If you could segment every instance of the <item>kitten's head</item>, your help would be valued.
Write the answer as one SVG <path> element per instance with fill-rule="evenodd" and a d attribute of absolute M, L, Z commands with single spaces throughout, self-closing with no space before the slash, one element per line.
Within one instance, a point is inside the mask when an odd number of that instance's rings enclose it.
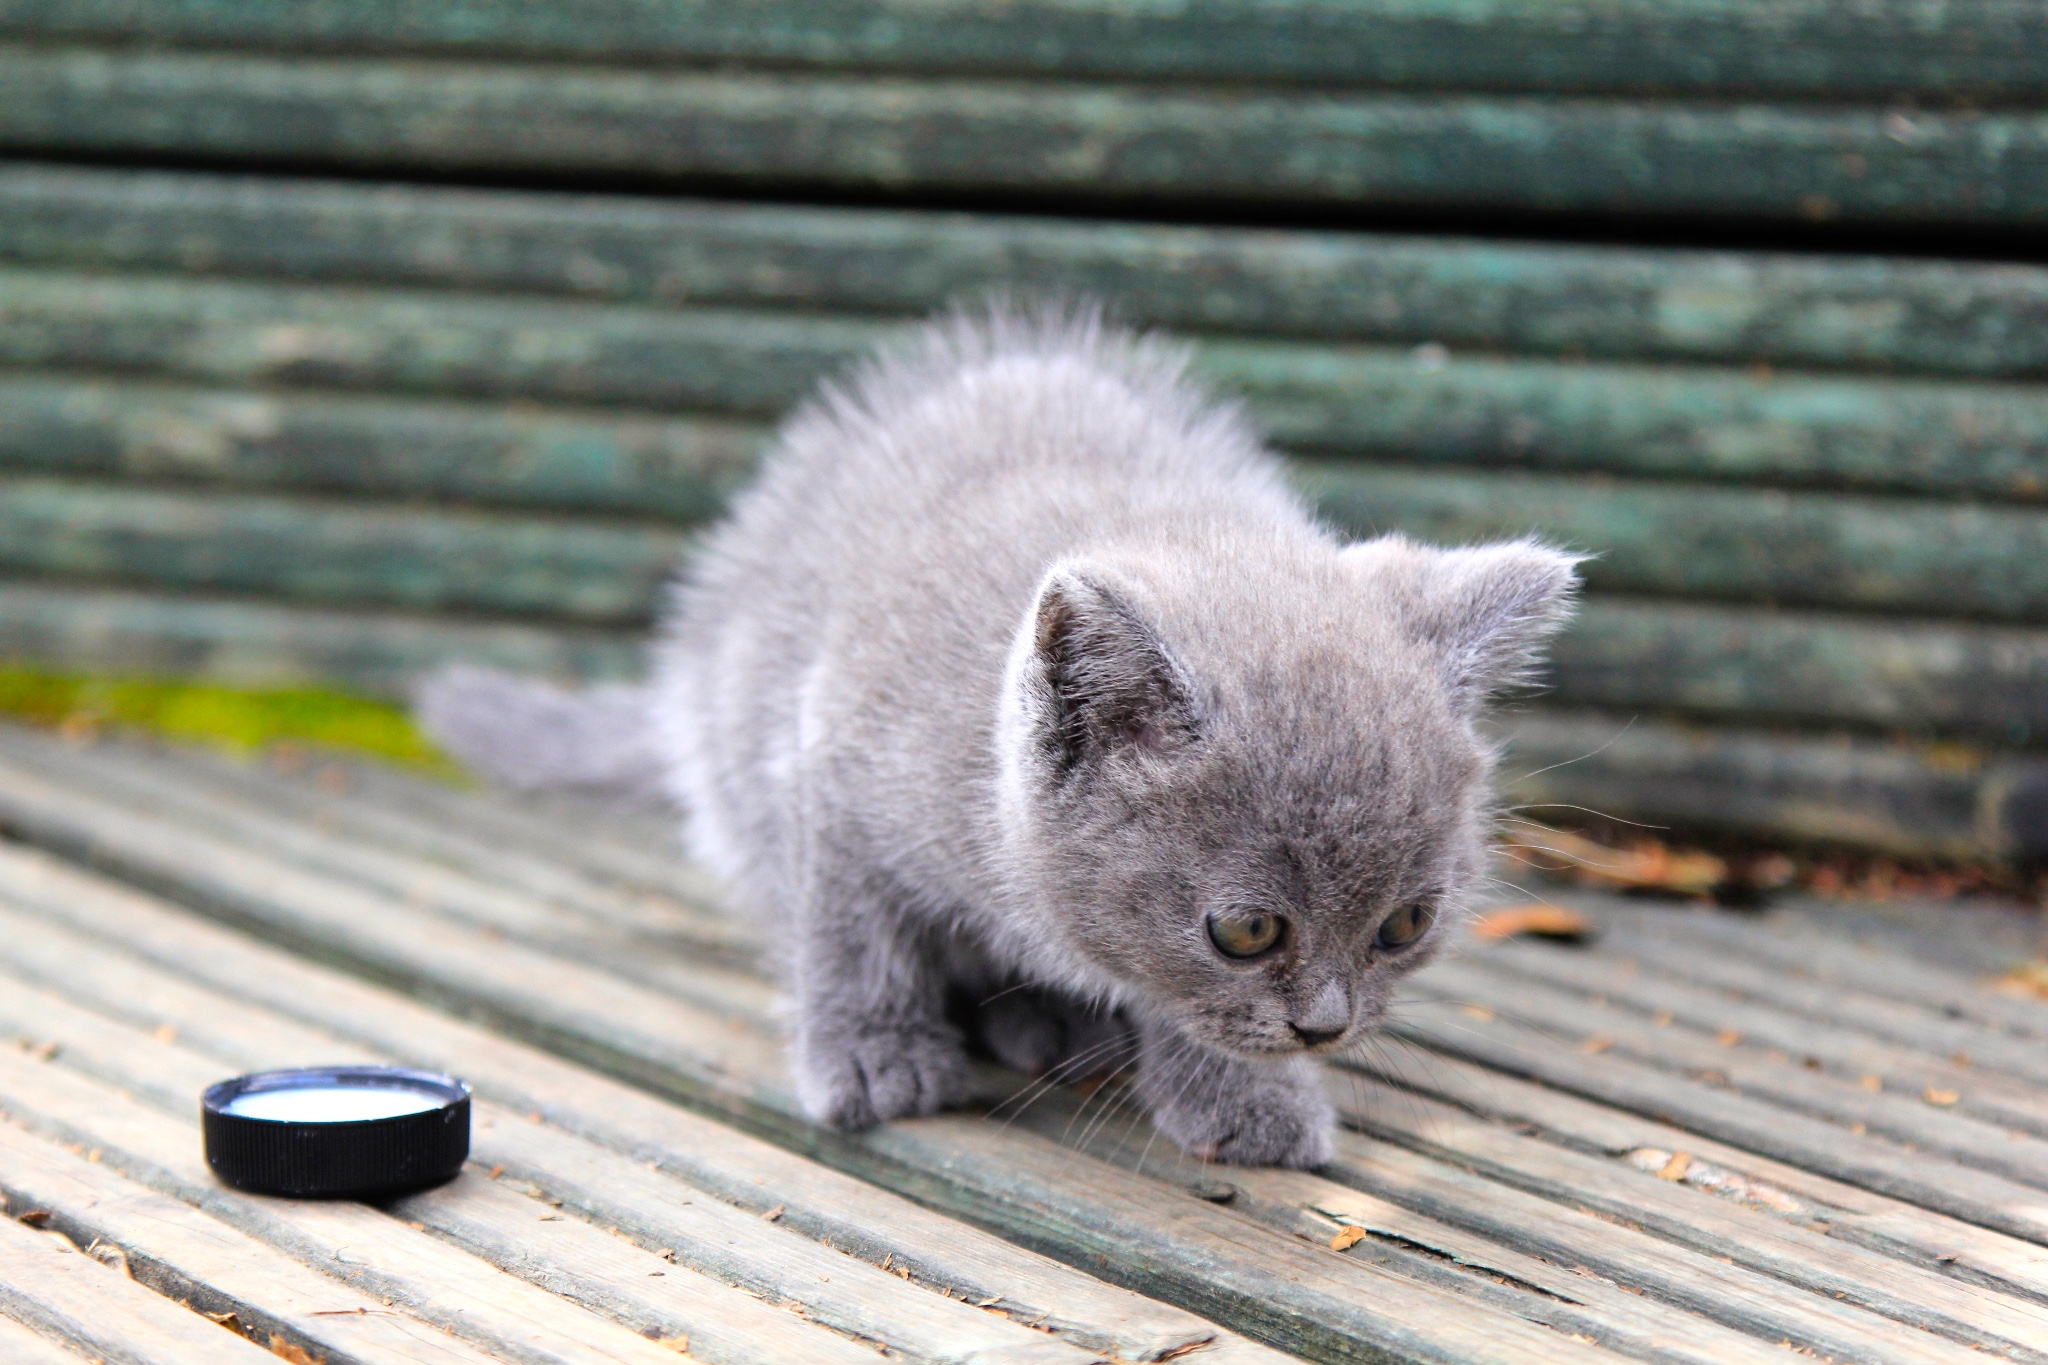
<path fill-rule="evenodd" d="M 1273 1056 L 1341 1046 L 1383 1015 L 1394 980 L 1434 954 L 1481 876 L 1489 823 L 1491 753 L 1472 723 L 1489 695 L 1524 678 L 1538 644 L 1566 618 L 1575 586 L 1574 558 L 1528 541 L 1445 552 L 1390 536 L 1337 551 L 1282 555 L 1284 571 L 1223 555 L 1209 561 L 1138 552 L 1059 563 L 1046 576 L 1010 653 L 998 739 L 1005 848 L 1047 931 L 1128 1001 L 1174 1019 L 1188 1035 L 1238 1056 Z"/>

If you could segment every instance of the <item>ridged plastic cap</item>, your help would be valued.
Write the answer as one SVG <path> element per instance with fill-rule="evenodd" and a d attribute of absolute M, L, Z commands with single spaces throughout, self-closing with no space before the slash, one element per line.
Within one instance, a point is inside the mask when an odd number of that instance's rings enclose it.
<path fill-rule="evenodd" d="M 217 1083 L 201 1097 L 206 1162 L 223 1183 L 254 1193 L 299 1197 L 388 1197 L 446 1182 L 459 1172 L 469 1153 L 471 1092 L 467 1083 L 447 1075 L 389 1067 L 335 1066 L 261 1072 Z"/>

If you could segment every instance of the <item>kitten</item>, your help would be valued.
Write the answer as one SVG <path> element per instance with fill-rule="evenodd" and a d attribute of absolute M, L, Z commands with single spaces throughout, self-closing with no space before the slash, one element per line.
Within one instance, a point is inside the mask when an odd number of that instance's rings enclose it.
<path fill-rule="evenodd" d="M 1135 1057 L 1135 1087 L 1158 1128 L 1189 1152 L 1218 1161 L 1312 1167 L 1330 1159 L 1332 1116 L 1314 1056 L 1346 1047 L 1382 1017 L 1395 981 L 1439 950 L 1482 873 L 1492 755 L 1473 723 L 1488 694 L 1524 678 L 1536 646 L 1570 611 L 1575 559 L 1527 540 L 1445 552 L 1391 536 L 1347 546 L 1317 521 L 1240 415 L 1188 382 L 1178 350 L 1104 326 L 1088 311 L 1028 313 L 999 309 L 938 324 L 815 399 L 786 424 L 760 475 L 694 557 L 662 623 L 639 719 L 607 697 L 618 724 L 646 724 L 648 741 L 584 740 L 609 758 L 580 766 L 516 742 L 519 697 L 475 672 L 447 676 L 424 693 L 423 719 L 459 755 L 527 782 L 608 771 L 627 786 L 660 772 L 686 811 L 690 846 L 752 913 L 775 917 L 787 937 L 798 1096 L 813 1118 L 851 1130 L 940 1108 L 964 1096 L 966 1024 L 998 1058 L 1032 1070 Z M 537 719 L 560 726 L 560 699 L 533 692 Z"/>

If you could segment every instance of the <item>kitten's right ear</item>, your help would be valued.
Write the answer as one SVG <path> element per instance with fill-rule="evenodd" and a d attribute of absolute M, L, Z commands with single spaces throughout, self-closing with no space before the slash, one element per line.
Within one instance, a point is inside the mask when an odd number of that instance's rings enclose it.
<path fill-rule="evenodd" d="M 1037 744 L 1056 772 L 1064 775 L 1099 757 L 1131 747 L 1165 752 L 1193 734 L 1193 696 L 1180 670 L 1111 574 L 1085 564 L 1056 565 L 1040 586 L 1028 623 L 1017 680 L 1035 725 Z"/>

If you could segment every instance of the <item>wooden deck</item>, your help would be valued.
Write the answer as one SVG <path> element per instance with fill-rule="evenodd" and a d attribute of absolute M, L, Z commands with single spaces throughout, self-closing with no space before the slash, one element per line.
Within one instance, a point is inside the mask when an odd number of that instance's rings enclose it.
<path fill-rule="evenodd" d="M 1758 916 L 1575 896 L 1604 931 L 1595 946 L 1478 945 L 1423 975 L 1392 1036 L 1331 1076 L 1349 1125 L 1336 1164 L 1316 1174 L 1189 1166 L 1153 1141 L 1114 1088 L 1017 1100 L 1018 1079 L 989 1072 L 980 1110 L 891 1126 L 860 1140 L 818 1132 L 796 1116 L 749 927 L 724 920 L 652 818 L 585 805 L 520 803 L 321 759 L 291 771 L 118 741 L 80 746 L 9 728 L 0 739 L 0 1041 L 0 1195 L 0 1360 L 435 1362 L 874 1361 L 1318 1360 L 1667 1362 L 2048 1360 L 2048 1002 L 1989 984 L 2011 959 L 2042 955 L 2031 921 L 1960 907 L 1917 916 L 1795 906 Z M 479 1094 L 472 1169 L 450 1186 L 381 1208 L 249 1198 L 216 1185 L 200 1158 L 196 1094 L 213 1079 L 264 1066 L 349 1059 L 398 1061 L 461 1073 Z"/>

